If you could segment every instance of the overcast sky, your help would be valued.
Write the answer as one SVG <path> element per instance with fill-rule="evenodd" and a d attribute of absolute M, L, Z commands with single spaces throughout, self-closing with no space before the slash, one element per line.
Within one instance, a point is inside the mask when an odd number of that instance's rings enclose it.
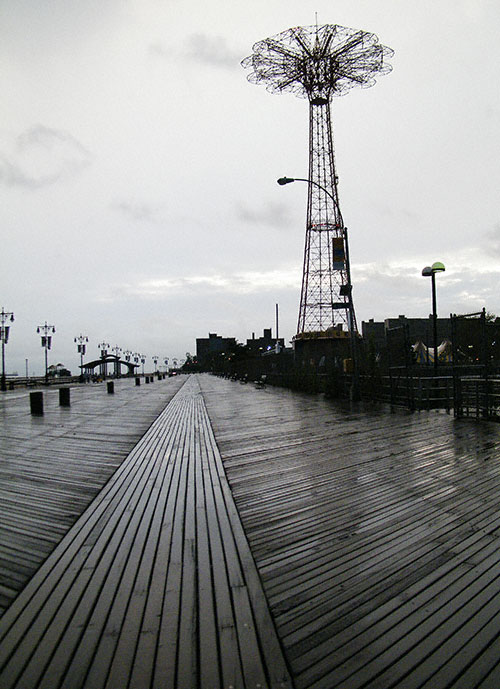
<path fill-rule="evenodd" d="M 243 341 L 274 324 L 276 302 L 280 309 L 280 334 L 289 340 L 295 333 L 300 292 L 307 184 L 277 186 L 277 176 L 308 176 L 308 102 L 288 94 L 271 96 L 264 87 L 250 84 L 240 63 L 255 42 L 295 26 L 329 23 L 370 31 L 394 51 L 392 74 L 378 78 L 374 88 L 354 90 L 334 101 L 332 111 L 341 208 L 349 232 L 355 307 L 358 321 L 398 316 L 426 317 L 431 309 L 430 280 L 421 276 L 422 267 L 440 260 L 447 270 L 438 276 L 438 315 L 473 312 L 483 308 L 500 315 L 500 87 L 499 0 L 281 0 L 44 0 L 0 0 L 0 178 L 1 278 L 0 305 L 16 314 L 6 354 L 8 370 L 24 374 L 26 358 L 32 373 L 43 373 L 43 352 L 35 328 L 46 321 L 57 328 L 49 361 L 64 364 L 76 374 L 79 360 L 73 338 L 81 333 L 89 336 L 89 356 L 98 356 L 97 344 L 103 341 L 149 355 L 180 357 L 195 350 L 195 339 L 214 332 Z"/>

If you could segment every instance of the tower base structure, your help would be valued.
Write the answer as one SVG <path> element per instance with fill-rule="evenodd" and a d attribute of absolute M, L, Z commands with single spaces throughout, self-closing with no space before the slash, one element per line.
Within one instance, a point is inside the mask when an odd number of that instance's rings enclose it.
<path fill-rule="evenodd" d="M 333 372 L 342 373 L 353 373 L 353 345 L 350 332 L 343 330 L 340 325 L 325 331 L 303 333 L 296 335 L 293 339 L 295 369 L 311 372 L 328 374 Z"/>

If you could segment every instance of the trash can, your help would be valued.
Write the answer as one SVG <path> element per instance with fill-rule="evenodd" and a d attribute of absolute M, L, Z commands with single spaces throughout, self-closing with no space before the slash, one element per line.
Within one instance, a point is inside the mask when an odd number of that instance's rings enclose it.
<path fill-rule="evenodd" d="M 32 415 L 43 415 L 44 412 L 43 407 L 43 393 L 40 391 L 30 392 L 30 407 Z"/>
<path fill-rule="evenodd" d="M 68 387 L 64 387 L 59 389 L 59 404 L 60 406 L 69 407 L 70 405 L 70 388 Z"/>

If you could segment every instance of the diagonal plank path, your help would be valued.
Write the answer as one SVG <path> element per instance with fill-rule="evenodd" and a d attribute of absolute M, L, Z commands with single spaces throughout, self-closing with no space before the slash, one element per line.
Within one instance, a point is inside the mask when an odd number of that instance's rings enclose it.
<path fill-rule="evenodd" d="M 0 394 L 0 615 L 5 610 L 97 494 L 183 383 L 181 377 L 174 377 L 152 385 L 135 385 L 134 377 L 114 380 L 114 394 L 106 394 L 106 384 L 79 385 L 71 387 L 71 407 L 61 407 L 58 402 L 59 392 L 51 386 L 43 391 L 45 414 L 39 417 L 30 415 L 29 393 L 26 389 Z"/>
<path fill-rule="evenodd" d="M 0 620 L 0 685 L 2 689 L 159 688 L 195 689 L 288 688 L 292 686 L 255 565 L 231 495 L 197 378 L 190 377 L 126 458 L 110 480 L 25 587 Z"/>

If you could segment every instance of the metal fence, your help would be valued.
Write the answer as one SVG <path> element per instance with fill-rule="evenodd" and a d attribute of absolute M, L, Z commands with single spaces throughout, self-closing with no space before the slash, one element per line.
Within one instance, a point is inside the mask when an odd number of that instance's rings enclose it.
<path fill-rule="evenodd" d="M 411 410 L 440 408 L 449 410 L 453 407 L 456 417 L 468 416 L 477 418 L 500 420 L 500 319 L 489 315 L 483 310 L 476 313 L 450 316 L 452 337 L 451 350 L 451 360 L 439 360 L 436 367 L 417 362 L 407 324 L 386 330 L 386 345 L 382 367 L 362 377 L 361 383 L 364 394 L 368 397 L 385 401 L 397 406 L 403 406 Z"/>

